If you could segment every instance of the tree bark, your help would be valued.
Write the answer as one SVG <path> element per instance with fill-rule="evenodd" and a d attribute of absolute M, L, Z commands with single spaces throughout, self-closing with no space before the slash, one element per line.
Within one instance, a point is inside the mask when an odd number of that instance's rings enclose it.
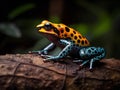
<path fill-rule="evenodd" d="M 93 71 L 91 71 L 87 68 L 89 68 L 89 64 L 82 68 L 81 70 L 77 71 L 79 64 L 73 63 L 72 60 L 67 58 L 59 61 L 60 62 L 52 62 L 54 61 L 47 62 L 43 62 L 43 60 L 39 55 L 33 54 L 14 54 L 16 55 L 10 54 L 12 55 L 9 54 L 5 55 L 1 55 L 0 58 L 0 90 L 37 90 L 82 90 L 119 90 L 120 88 L 120 60 L 117 60 L 113 58 L 109 59 L 104 59 L 99 62 L 94 63 L 94 66 Z"/>

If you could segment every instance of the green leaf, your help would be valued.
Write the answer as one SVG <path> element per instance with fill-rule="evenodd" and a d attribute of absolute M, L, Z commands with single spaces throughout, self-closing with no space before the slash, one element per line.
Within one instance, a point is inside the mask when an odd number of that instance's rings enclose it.
<path fill-rule="evenodd" d="M 90 33 L 94 36 L 92 37 L 97 37 L 101 36 L 101 35 L 106 33 L 110 30 L 112 21 L 111 20 L 109 13 L 106 11 L 107 10 L 102 7 L 99 7 L 98 5 L 84 1 L 85 0 L 79 1 L 81 0 L 77 0 L 78 4 L 90 12 L 96 17 L 97 17 L 97 18 L 94 24 L 90 24 L 93 25 L 88 27 L 91 29 L 92 33 Z"/>
<path fill-rule="evenodd" d="M 3 23 L 1 24 L 0 25 L 0 32 L 6 35 L 18 38 L 22 37 L 21 36 L 21 32 L 20 31 L 15 24 L 7 23 L 8 24 Z"/>
<path fill-rule="evenodd" d="M 13 10 L 8 16 L 9 19 L 12 19 L 21 14 L 29 10 L 30 10 L 35 7 L 35 5 L 31 3 L 29 4 L 22 5 Z"/>

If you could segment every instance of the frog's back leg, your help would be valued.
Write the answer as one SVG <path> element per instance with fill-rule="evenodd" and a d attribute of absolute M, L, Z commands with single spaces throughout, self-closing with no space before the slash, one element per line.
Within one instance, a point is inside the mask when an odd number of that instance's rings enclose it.
<path fill-rule="evenodd" d="M 90 65 L 90 69 L 92 69 L 93 62 L 99 60 L 100 60 L 104 58 L 106 53 L 105 52 L 104 48 L 98 47 L 88 47 L 80 49 L 79 53 L 81 58 L 83 61 L 83 63 L 79 66 L 82 66 L 87 63 L 84 63 L 87 61 L 88 62 L 89 59 Z"/>

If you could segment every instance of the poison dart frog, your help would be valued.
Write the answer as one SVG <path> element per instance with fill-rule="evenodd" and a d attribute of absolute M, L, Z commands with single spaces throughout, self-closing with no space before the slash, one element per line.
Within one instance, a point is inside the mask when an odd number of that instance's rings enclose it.
<path fill-rule="evenodd" d="M 93 46 L 91 47 L 89 42 L 86 37 L 82 36 L 82 34 L 81 34 L 77 31 L 72 28 L 69 27 L 63 24 L 59 24 L 53 23 L 49 21 L 45 20 L 44 19 L 41 23 L 36 26 L 38 28 L 38 32 L 42 34 L 52 42 L 46 47 L 43 50 L 39 51 L 32 51 L 32 53 L 36 52 L 44 57 L 45 57 L 44 61 L 56 60 L 61 59 L 69 55 L 70 56 L 74 58 L 78 58 L 77 60 L 73 60 L 73 62 L 83 62 L 80 65 L 81 67 L 87 63 L 89 62 L 90 64 L 89 69 L 92 69 L 93 63 L 95 61 L 97 61 L 103 59 L 105 56 L 105 49 L 101 47 L 93 47 Z M 56 46 L 57 46 L 61 48 L 62 50 L 57 56 L 53 56 L 47 55 L 49 51 L 55 47 Z"/>

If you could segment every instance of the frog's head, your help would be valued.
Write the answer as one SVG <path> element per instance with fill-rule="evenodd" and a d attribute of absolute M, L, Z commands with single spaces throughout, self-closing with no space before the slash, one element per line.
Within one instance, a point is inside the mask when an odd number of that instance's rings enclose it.
<path fill-rule="evenodd" d="M 55 24 L 46 20 L 44 20 L 40 23 L 42 24 L 38 24 L 36 27 L 40 30 L 37 31 L 40 33 L 42 33 L 46 35 L 52 35 L 58 37 L 60 33 L 58 29 L 53 25 Z"/>

